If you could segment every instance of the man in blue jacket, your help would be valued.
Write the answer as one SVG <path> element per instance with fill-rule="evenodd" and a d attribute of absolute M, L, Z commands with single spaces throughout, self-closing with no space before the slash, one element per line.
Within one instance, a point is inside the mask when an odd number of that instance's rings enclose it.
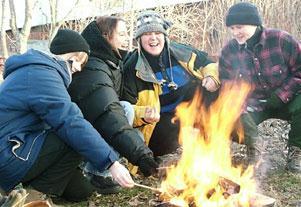
<path fill-rule="evenodd" d="M 28 50 L 25 54 L 12 56 L 6 62 L 3 76 L 4 80 L 0 87 L 0 187 L 6 192 L 10 191 L 21 182 L 25 185 L 29 185 L 35 189 L 44 193 L 63 197 L 68 200 L 77 201 L 87 199 L 95 189 L 77 168 L 78 164 L 84 159 L 90 161 L 100 170 L 109 169 L 114 179 L 123 187 L 133 187 L 133 181 L 127 169 L 117 161 L 118 157 L 89 122 L 85 120 L 79 108 L 72 102 L 68 94 L 67 89 L 71 81 L 71 74 L 80 70 L 87 60 L 89 52 L 89 46 L 79 33 L 69 30 L 59 30 L 50 46 L 50 51 L 58 56 L 52 57 L 36 50 Z"/>

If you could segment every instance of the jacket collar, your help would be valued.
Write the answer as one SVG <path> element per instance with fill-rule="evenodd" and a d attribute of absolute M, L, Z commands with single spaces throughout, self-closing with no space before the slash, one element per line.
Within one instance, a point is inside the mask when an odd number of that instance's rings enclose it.
<path fill-rule="evenodd" d="M 142 51 L 142 48 L 140 44 L 140 42 L 138 39 L 138 58 L 137 62 L 135 66 L 136 74 L 137 77 L 143 80 L 148 82 L 152 82 L 157 84 L 161 84 L 161 83 L 156 77 L 154 72 L 147 59 Z M 170 45 L 169 40 L 166 36 L 165 41 L 165 45 L 163 50 L 167 49 L 168 50 L 170 49 Z"/>
<path fill-rule="evenodd" d="M 142 51 L 141 50 L 141 46 L 138 40 L 138 52 L 137 50 L 138 55 L 138 59 L 136 64 L 135 67 L 137 77 L 145 81 L 160 84 L 160 81 L 157 80 L 153 70 L 152 69 Z M 190 61 L 192 52 L 193 52 L 191 48 L 185 45 L 174 42 L 170 42 L 168 38 L 166 38 L 165 49 L 167 49 L 170 54 L 170 56 L 175 58 L 178 61 L 182 62 L 187 63 Z"/>
<path fill-rule="evenodd" d="M 136 73 L 137 77 L 145 81 L 160 84 L 160 83 L 157 79 L 153 71 L 144 54 L 140 51 L 138 51 L 138 59 L 135 67 L 136 71 Z"/>

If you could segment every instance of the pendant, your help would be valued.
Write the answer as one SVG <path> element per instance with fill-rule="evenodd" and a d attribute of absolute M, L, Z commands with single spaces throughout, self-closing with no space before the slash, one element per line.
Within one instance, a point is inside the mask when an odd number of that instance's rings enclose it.
<path fill-rule="evenodd" d="M 173 90 L 177 90 L 178 86 L 175 82 L 172 81 L 168 83 L 168 87 L 172 89 Z"/>
<path fill-rule="evenodd" d="M 159 83 L 162 87 L 167 81 L 165 79 L 161 79 L 159 82 Z"/>

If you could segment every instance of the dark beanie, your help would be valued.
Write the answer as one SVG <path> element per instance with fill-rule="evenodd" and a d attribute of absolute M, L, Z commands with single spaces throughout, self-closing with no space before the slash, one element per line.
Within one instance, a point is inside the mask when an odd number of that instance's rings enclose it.
<path fill-rule="evenodd" d="M 79 33 L 72 30 L 66 29 L 60 29 L 55 36 L 52 41 L 50 45 L 50 49 L 51 53 L 57 55 L 75 52 L 85 52 L 88 54 L 90 53 L 90 49 L 88 44 L 86 41 Z"/>
<path fill-rule="evenodd" d="M 262 25 L 261 17 L 260 16 L 258 10 L 256 6 L 250 3 L 246 2 L 240 2 L 230 7 L 227 14 L 226 19 L 226 25 L 227 27 L 233 25 L 255 25 L 257 26 Z"/>

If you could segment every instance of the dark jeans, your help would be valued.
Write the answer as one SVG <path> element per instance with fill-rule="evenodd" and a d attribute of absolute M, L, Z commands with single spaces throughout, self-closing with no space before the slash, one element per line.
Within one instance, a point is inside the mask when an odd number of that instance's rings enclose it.
<path fill-rule="evenodd" d="M 153 152 L 155 156 L 159 156 L 167 154 L 172 152 L 176 150 L 179 146 L 178 138 L 179 136 L 179 123 L 172 123 L 171 120 L 174 116 L 174 113 L 162 113 L 160 119 L 160 120 L 157 124 L 154 130 L 150 140 L 149 147 Z"/>
<path fill-rule="evenodd" d="M 246 144 L 254 137 L 258 135 L 257 129 L 257 125 L 266 120 L 270 118 L 275 118 L 289 121 L 291 125 L 291 129 L 289 135 L 288 145 L 296 146 L 301 148 L 301 95 L 297 95 L 294 99 L 287 104 L 283 105 L 281 108 L 273 109 L 268 109 L 261 112 L 256 112 L 245 114 L 241 116 L 241 121 L 244 127 Z"/>
<path fill-rule="evenodd" d="M 173 112 L 160 113 L 160 121 L 157 123 L 150 140 L 149 147 L 153 152 L 155 156 L 159 156 L 174 152 L 179 146 L 179 132 L 180 130 L 179 121 L 174 122 L 173 124 L 172 120 L 176 114 Z M 213 93 L 206 90 L 202 87 L 199 87 L 202 98 L 202 104 L 209 108 L 211 103 L 215 101 L 218 96 L 218 91 Z M 201 85 L 198 81 L 195 86 L 191 86 L 192 88 L 188 90 L 184 101 L 191 101 L 195 95 L 195 87 Z"/>
<path fill-rule="evenodd" d="M 22 182 L 24 186 L 29 185 L 35 189 L 42 192 L 46 194 L 59 196 L 71 201 L 77 201 L 86 200 L 92 193 L 95 189 L 90 183 L 83 175 L 81 171 L 78 168 L 79 163 L 83 160 L 81 156 L 69 147 L 58 137 L 54 133 L 50 133 L 46 138 L 39 155 L 36 161 L 32 167 L 23 179 Z"/>

